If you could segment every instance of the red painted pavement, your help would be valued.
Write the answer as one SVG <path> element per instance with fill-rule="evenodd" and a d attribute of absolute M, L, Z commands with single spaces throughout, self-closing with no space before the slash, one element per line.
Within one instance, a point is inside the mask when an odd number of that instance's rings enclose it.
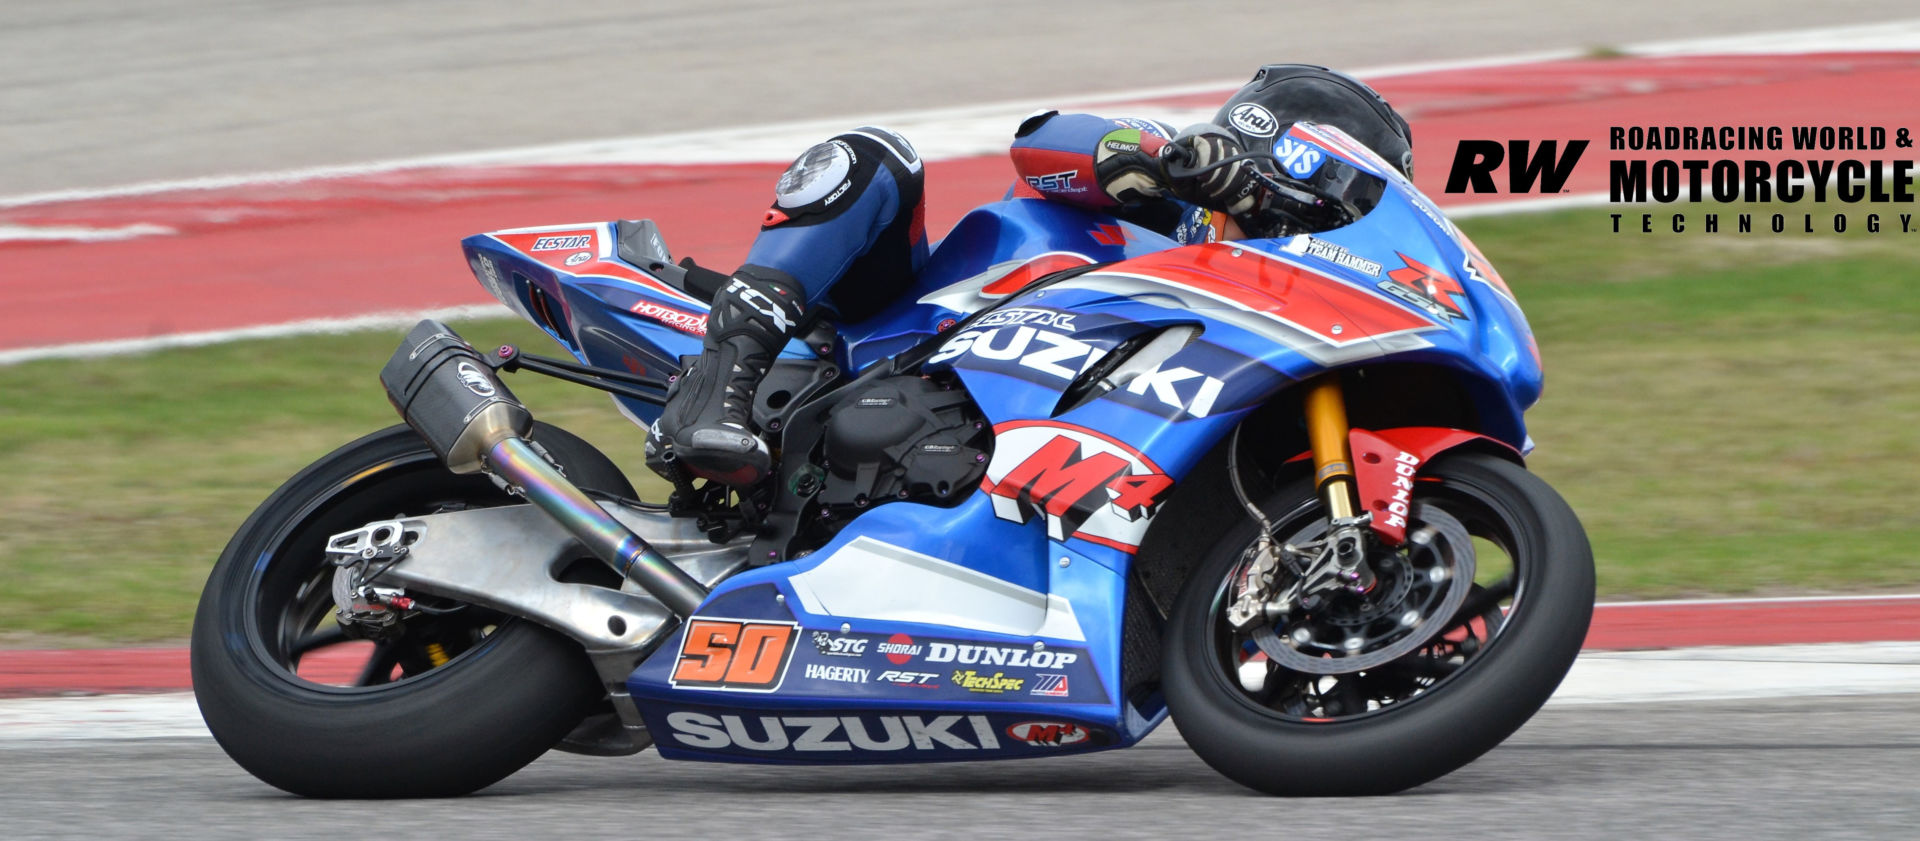
<path fill-rule="evenodd" d="M 1602 650 L 1891 641 L 1920 641 L 1920 595 L 1877 598 L 1695 602 L 1613 603 L 1598 606 L 1586 643 L 1587 650 Z M 188 652 L 183 648 L 0 650 L 0 697 L 85 693 L 180 691 L 190 688 Z M 366 659 L 365 643 L 314 652 L 302 665 L 301 676 L 323 683 L 350 683 Z"/>
<path fill-rule="evenodd" d="M 0 210 L 0 225 L 166 225 L 178 234 L 100 243 L 0 242 L 0 349 L 140 337 L 487 301 L 457 255 L 458 239 L 477 232 L 522 226 L 646 217 L 658 220 L 675 252 L 727 270 L 743 256 L 780 167 L 774 163 L 688 166 L 577 166 L 426 169 L 356 177 L 36 205 Z M 1593 139 L 1568 188 L 1572 192 L 1605 190 L 1606 129 L 1615 124 L 1740 125 L 1851 124 L 1920 127 L 1920 53 L 1583 60 L 1421 74 L 1380 80 L 1378 87 L 1411 117 L 1421 157 L 1417 181 L 1437 197 L 1459 139 Z M 1013 175 L 1004 155 L 929 164 L 929 230 L 943 231 L 971 206 L 999 197 Z M 1450 207 L 1512 196 L 1445 196 Z M 1219 96 L 1160 99 L 1160 103 L 1207 104 Z M 1729 157 L 1778 159 L 1793 153 L 1741 153 Z"/>

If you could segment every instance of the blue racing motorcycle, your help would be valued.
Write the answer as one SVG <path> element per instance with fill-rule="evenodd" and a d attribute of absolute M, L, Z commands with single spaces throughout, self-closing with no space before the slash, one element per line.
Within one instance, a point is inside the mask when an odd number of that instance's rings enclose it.
<path fill-rule="evenodd" d="M 231 757 L 260 779 L 290 792 L 321 797 L 416 797 L 468 793 L 504 778 L 548 750 L 758 763 L 872 763 L 1051 757 L 1133 746 L 1170 715 L 1195 753 L 1232 780 L 1275 795 L 1394 793 L 1445 775 L 1499 744 L 1542 706 L 1571 666 L 1589 624 L 1594 586 L 1590 549 L 1575 513 L 1522 463 L 1531 445 L 1522 416 L 1541 391 L 1540 357 L 1515 297 L 1476 247 L 1403 177 L 1339 130 L 1302 122 L 1283 134 L 1290 158 L 1347 168 L 1337 195 L 1292 164 L 1265 174 L 1266 187 L 1347 223 L 1300 236 L 1186 246 L 1119 219 L 1041 200 L 1013 199 L 975 209 L 938 245 L 908 295 L 860 323 L 804 325 L 760 388 L 753 417 L 779 453 L 777 475 L 744 491 L 679 479 L 666 501 L 641 501 L 622 471 L 580 438 L 536 421 L 501 379 L 520 370 L 609 391 L 617 407 L 643 425 L 656 417 L 684 358 L 698 353 L 714 274 L 676 265 L 649 221 L 500 231 L 465 240 L 466 259 L 489 292 L 565 346 L 572 360 L 474 348 L 437 321 L 416 326 L 381 374 L 405 423 L 347 444 L 290 479 L 241 527 L 209 577 L 191 641 L 195 692 L 209 728 Z M 329 682 L 308 666 L 341 649 L 365 654 L 352 676 Z"/>

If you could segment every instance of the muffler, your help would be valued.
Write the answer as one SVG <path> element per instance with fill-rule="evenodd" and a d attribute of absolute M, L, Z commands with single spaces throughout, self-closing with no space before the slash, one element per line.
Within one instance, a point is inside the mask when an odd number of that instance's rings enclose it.
<path fill-rule="evenodd" d="M 479 353 L 443 323 L 425 319 L 415 326 L 381 372 L 381 381 L 394 408 L 455 474 L 489 473 L 507 482 L 513 490 L 561 525 L 598 558 L 649 593 L 678 616 L 689 617 L 707 595 L 707 589 L 604 510 L 561 473 L 527 439 L 533 428 L 533 416 L 513 395 Z"/>

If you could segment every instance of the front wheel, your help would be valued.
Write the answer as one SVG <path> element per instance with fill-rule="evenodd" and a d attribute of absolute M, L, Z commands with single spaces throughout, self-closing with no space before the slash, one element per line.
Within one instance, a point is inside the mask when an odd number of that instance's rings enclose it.
<path fill-rule="evenodd" d="M 1245 580 L 1260 527 L 1248 517 L 1213 546 L 1184 585 L 1169 619 L 1164 689 L 1171 716 L 1196 754 L 1225 776 L 1265 793 L 1296 796 L 1382 795 L 1421 785 L 1466 765 L 1510 736 L 1546 702 L 1578 655 L 1591 618 L 1594 590 L 1591 550 L 1577 517 L 1550 487 L 1515 463 L 1484 454 L 1456 453 L 1438 458 L 1417 480 L 1409 534 L 1424 534 L 1424 543 L 1390 551 L 1379 547 L 1371 557 L 1380 582 L 1366 594 L 1330 593 L 1301 603 L 1282 616 L 1237 627 L 1227 618 L 1237 582 Z M 1279 491 L 1262 505 L 1279 543 L 1305 544 L 1324 531 L 1325 515 L 1309 481 L 1302 479 Z"/>
<path fill-rule="evenodd" d="M 209 729 L 228 754 L 255 777 L 289 792 L 308 796 L 371 798 L 444 796 L 468 793 L 502 779 L 548 750 L 601 701 L 604 691 L 578 644 L 549 629 L 473 605 L 421 597 L 396 634 L 372 645 L 352 641 L 333 620 L 332 567 L 323 550 L 327 537 L 374 521 L 515 502 L 485 476 L 450 473 L 412 429 L 397 425 L 341 447 L 289 480 L 245 522 L 216 563 L 199 604 L 190 645 L 195 695 Z M 540 424 L 534 437 L 583 488 L 631 496 L 632 488 L 602 453 L 561 429 Z"/>

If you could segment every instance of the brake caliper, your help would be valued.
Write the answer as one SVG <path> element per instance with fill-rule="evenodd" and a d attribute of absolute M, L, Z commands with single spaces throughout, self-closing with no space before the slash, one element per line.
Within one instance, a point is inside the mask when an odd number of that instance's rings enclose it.
<path fill-rule="evenodd" d="M 415 604 L 400 588 L 374 586 L 371 582 L 408 555 L 411 539 L 400 521 L 379 521 L 329 538 L 325 552 L 336 569 L 332 585 L 336 620 L 348 636 L 361 639 L 390 639 L 399 637 L 405 630 L 400 621 Z"/>

